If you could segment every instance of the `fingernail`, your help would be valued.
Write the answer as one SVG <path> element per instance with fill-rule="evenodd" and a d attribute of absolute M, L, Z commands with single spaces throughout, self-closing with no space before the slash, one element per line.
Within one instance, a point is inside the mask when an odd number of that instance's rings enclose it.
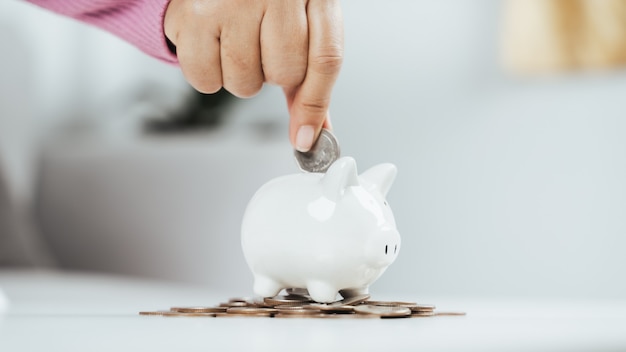
<path fill-rule="evenodd" d="M 295 142 L 296 146 L 296 150 L 302 152 L 306 152 L 310 150 L 313 144 L 315 131 L 314 127 L 310 125 L 304 125 L 299 128 L 297 133 Z"/>

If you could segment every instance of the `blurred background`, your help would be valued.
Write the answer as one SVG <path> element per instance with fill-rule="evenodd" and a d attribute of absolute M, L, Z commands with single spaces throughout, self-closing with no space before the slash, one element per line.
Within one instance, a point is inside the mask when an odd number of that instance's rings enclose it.
<path fill-rule="evenodd" d="M 401 255 L 373 287 L 372 292 L 479 296 L 626 297 L 626 241 L 626 73 L 622 68 L 626 43 L 626 12 L 623 0 L 509 0 L 387 0 L 344 0 L 346 37 L 345 64 L 336 87 L 331 112 L 343 154 L 355 157 L 361 171 L 382 162 L 396 163 L 400 173 L 388 197 L 404 242 Z M 251 292 L 251 276 L 241 254 L 239 228 L 245 205 L 256 189 L 270 178 L 297 171 L 287 137 L 287 111 L 279 88 L 267 87 L 253 99 L 239 100 L 223 94 L 208 97 L 193 93 L 177 69 L 149 57 L 111 35 L 18 1 L 0 2 L 0 186 L 0 264 L 108 272 L 197 283 L 242 294 Z"/>

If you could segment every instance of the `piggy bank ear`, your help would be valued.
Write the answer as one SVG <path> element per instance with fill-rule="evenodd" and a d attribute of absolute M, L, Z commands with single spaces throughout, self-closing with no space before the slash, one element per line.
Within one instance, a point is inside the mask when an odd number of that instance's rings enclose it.
<path fill-rule="evenodd" d="M 395 179 L 397 173 L 397 169 L 395 165 L 388 163 L 380 164 L 369 169 L 362 174 L 361 173 L 361 177 L 365 182 L 364 187 L 371 191 L 375 189 L 379 191 L 383 196 L 386 196 L 392 185 Z"/>
<path fill-rule="evenodd" d="M 335 161 L 327 171 L 322 180 L 324 195 L 331 200 L 338 200 L 344 193 L 345 189 L 351 186 L 355 186 L 359 184 L 356 163 L 354 159 L 350 157 L 344 157 Z"/>

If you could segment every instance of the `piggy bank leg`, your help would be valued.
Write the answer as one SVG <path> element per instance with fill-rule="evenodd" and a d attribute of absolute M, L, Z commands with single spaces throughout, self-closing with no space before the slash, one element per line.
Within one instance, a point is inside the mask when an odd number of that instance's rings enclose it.
<path fill-rule="evenodd" d="M 319 281 L 311 281 L 307 283 L 307 288 L 311 298 L 317 302 L 326 303 L 335 301 L 339 290 L 325 282 Z"/>
<path fill-rule="evenodd" d="M 253 290 L 255 294 L 264 297 L 272 297 L 277 295 L 282 289 L 281 285 L 275 281 L 265 276 L 259 275 L 255 275 L 254 282 Z"/>

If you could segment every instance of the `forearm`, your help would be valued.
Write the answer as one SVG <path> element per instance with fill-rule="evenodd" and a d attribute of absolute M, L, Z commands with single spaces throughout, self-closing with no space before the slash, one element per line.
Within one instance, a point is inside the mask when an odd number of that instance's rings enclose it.
<path fill-rule="evenodd" d="M 177 64 L 176 55 L 172 53 L 168 47 L 163 28 L 163 19 L 169 0 L 26 0 L 32 3 L 55 12 L 96 26 L 112 33 L 137 47 L 141 50 L 154 57 L 173 64 Z"/>

